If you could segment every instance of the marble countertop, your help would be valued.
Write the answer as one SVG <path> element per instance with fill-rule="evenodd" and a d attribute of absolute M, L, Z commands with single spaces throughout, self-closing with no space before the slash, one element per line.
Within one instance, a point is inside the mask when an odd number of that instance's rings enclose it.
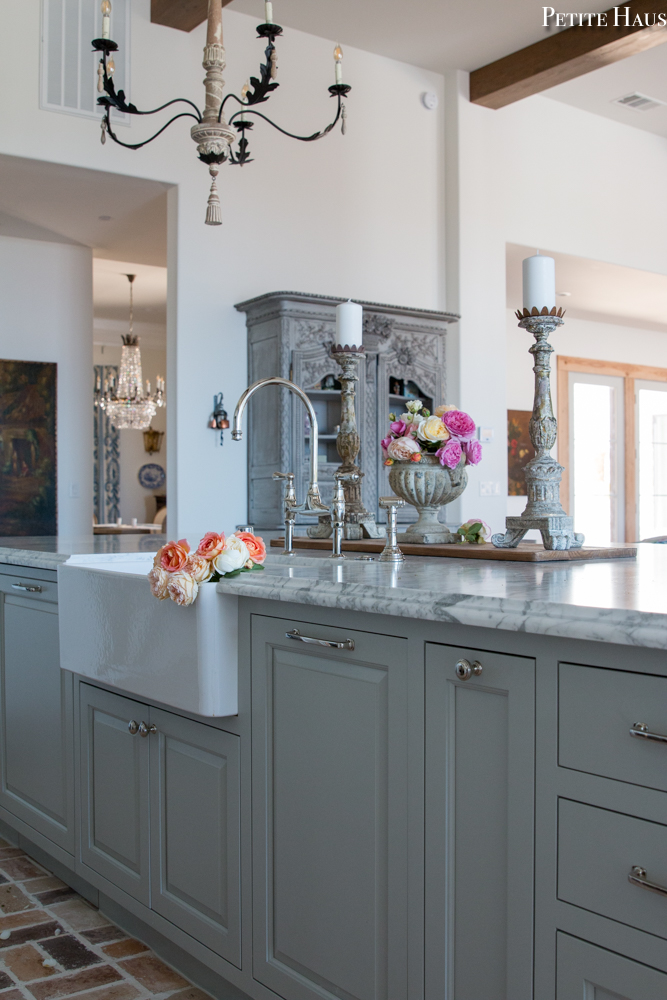
<path fill-rule="evenodd" d="M 91 536 L 78 538 L 47 536 L 0 537 L 0 564 L 51 570 L 55 570 L 72 555 L 147 552 L 156 552 L 165 541 L 164 535 L 105 535 Z"/>
<path fill-rule="evenodd" d="M 291 557 L 269 556 L 264 572 L 243 575 L 217 584 L 219 591 L 244 596 L 420 619 L 616 643 L 644 647 L 667 649 L 667 545 L 639 544 L 638 558 L 584 562 L 520 563 L 409 556 L 400 567 L 349 558 L 338 564 L 319 553 Z"/>

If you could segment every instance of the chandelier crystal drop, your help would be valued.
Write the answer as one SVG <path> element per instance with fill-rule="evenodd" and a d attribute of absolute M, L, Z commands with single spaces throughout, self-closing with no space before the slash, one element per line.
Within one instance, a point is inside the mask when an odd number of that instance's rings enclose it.
<path fill-rule="evenodd" d="M 141 356 L 138 337 L 133 332 L 133 285 L 136 275 L 127 274 L 130 285 L 130 318 L 128 334 L 122 336 L 121 360 L 117 385 L 113 378 L 108 378 L 103 388 L 99 376 L 95 388 L 95 406 L 104 410 L 115 429 L 131 429 L 144 430 L 148 428 L 158 409 L 165 405 L 164 395 L 165 381 L 161 376 L 157 376 L 156 391 L 152 396 L 150 382 L 146 381 L 146 389 L 144 394 Z"/>
<path fill-rule="evenodd" d="M 224 85 L 222 74 L 226 64 L 222 28 L 222 0 L 208 0 L 207 36 L 202 65 L 206 71 L 204 111 L 188 98 L 177 98 L 149 111 L 141 111 L 128 100 L 123 90 L 116 90 L 113 77 L 115 67 L 112 54 L 118 50 L 118 44 L 110 38 L 111 0 L 102 0 L 102 37 L 92 41 L 93 49 L 101 54 L 97 69 L 99 97 L 97 103 L 104 110 L 101 125 L 101 142 L 105 143 L 108 134 L 112 141 L 128 149 L 137 150 L 155 139 L 176 120 L 182 118 L 195 119 L 189 133 L 196 144 L 199 158 L 209 169 L 211 184 L 205 221 L 207 225 L 222 225 L 221 207 L 216 181 L 222 163 L 241 166 L 251 162 L 248 137 L 256 122 L 263 121 L 287 137 L 308 143 L 319 140 L 329 134 L 340 120 L 342 134 L 346 132 L 347 110 L 344 101 L 352 88 L 343 82 L 343 51 L 338 43 L 334 51 L 335 83 L 328 87 L 329 94 L 336 99 L 337 106 L 333 121 L 321 130 L 303 135 L 287 131 L 257 109 L 258 105 L 266 103 L 279 85 L 276 79 L 278 71 L 275 43 L 284 30 L 273 21 L 273 2 L 265 2 L 265 22 L 257 26 L 257 37 L 265 43 L 264 62 L 260 64 L 259 76 L 251 76 L 239 96 L 231 92 L 223 97 Z M 127 143 L 119 139 L 112 127 L 110 115 L 112 109 L 127 116 L 150 116 L 175 105 L 180 106 L 176 113 L 150 137 L 136 143 Z M 225 107 L 230 100 L 234 102 L 230 108 Z"/>

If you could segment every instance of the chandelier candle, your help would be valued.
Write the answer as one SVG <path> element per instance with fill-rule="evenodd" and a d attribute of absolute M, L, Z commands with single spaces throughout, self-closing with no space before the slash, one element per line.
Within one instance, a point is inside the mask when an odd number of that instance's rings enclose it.
<path fill-rule="evenodd" d="M 545 305 L 549 313 L 555 306 L 555 259 L 542 255 L 538 251 L 536 255 L 524 259 L 522 267 L 523 281 L 523 307 L 531 313 L 534 307 L 540 313 Z"/>
<path fill-rule="evenodd" d="M 336 309 L 336 346 L 351 349 L 360 349 L 362 345 L 363 310 L 361 305 L 349 300 L 338 305 Z"/>
<path fill-rule="evenodd" d="M 110 22 L 111 4 L 110 0 L 103 0 L 102 6 L 101 8 L 103 17 L 102 20 L 102 39 L 110 39 Z"/>
<path fill-rule="evenodd" d="M 337 44 L 334 50 L 335 70 L 335 81 L 336 85 L 342 84 L 342 68 L 343 52 L 341 47 Z"/>
<path fill-rule="evenodd" d="M 265 5 L 265 24 L 273 24 L 273 6 L 271 0 L 266 0 Z"/>

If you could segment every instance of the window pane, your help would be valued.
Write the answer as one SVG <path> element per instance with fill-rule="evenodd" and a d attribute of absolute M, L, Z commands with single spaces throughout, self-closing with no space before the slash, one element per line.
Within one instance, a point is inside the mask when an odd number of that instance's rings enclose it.
<path fill-rule="evenodd" d="M 615 536 L 615 515 L 616 501 L 614 490 L 615 471 L 613 467 L 614 443 L 614 423 L 613 418 L 614 388 L 610 386 L 575 382 L 573 386 L 573 433 L 574 521 L 575 531 L 585 533 L 586 544 L 609 545 Z"/>
<path fill-rule="evenodd" d="M 638 393 L 638 449 L 639 471 L 638 479 L 639 507 L 639 539 L 667 534 L 667 391 L 640 389 Z"/>

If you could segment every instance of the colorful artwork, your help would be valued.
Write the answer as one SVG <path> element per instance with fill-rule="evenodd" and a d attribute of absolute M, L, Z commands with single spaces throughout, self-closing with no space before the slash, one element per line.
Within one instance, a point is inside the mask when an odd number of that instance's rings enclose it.
<path fill-rule="evenodd" d="M 535 450 L 529 436 L 529 422 L 533 411 L 508 410 L 508 495 L 513 496 L 527 496 L 524 472 L 524 467 L 535 455 Z"/>
<path fill-rule="evenodd" d="M 57 535 L 56 451 L 56 364 L 0 360 L 0 536 Z"/>

